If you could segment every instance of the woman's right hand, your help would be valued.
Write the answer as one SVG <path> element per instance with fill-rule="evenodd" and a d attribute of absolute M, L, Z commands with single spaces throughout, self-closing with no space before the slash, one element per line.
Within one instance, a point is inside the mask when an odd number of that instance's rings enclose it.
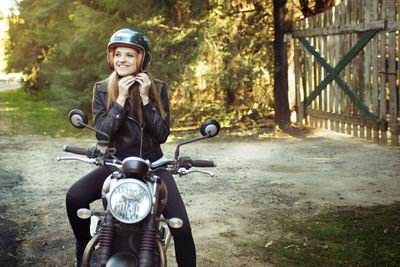
<path fill-rule="evenodd" d="M 136 77 L 132 75 L 128 75 L 121 78 L 118 82 L 118 88 L 119 94 L 117 100 L 118 103 L 122 106 L 124 106 L 127 98 L 128 98 L 129 94 L 129 89 L 133 84 L 136 80 Z"/>

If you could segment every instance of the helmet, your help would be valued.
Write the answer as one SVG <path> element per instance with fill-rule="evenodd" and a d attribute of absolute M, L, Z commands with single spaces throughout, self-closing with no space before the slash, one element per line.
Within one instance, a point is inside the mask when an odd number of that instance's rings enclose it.
<path fill-rule="evenodd" d="M 114 70 L 114 54 L 115 48 L 123 46 L 124 47 L 129 47 L 134 49 L 138 51 L 137 69 L 142 72 L 146 71 L 150 63 L 151 57 L 151 49 L 147 37 L 142 33 L 135 29 L 131 28 L 125 28 L 127 29 L 122 29 L 114 33 L 110 39 L 108 46 L 107 53 L 107 57 L 108 63 L 111 69 Z"/>

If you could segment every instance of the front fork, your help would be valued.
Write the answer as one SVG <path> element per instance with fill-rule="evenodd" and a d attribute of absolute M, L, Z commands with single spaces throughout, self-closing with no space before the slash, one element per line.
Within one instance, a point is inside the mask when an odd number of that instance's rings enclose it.
<path fill-rule="evenodd" d="M 105 218 L 103 224 L 101 228 L 99 242 L 99 249 L 97 255 L 97 260 L 98 266 L 105 266 L 107 262 L 111 255 L 113 241 L 114 235 L 114 227 L 113 216 L 112 216 L 110 211 L 106 211 Z"/>
<path fill-rule="evenodd" d="M 159 229 L 162 234 L 162 240 L 156 239 L 155 244 L 156 248 L 159 252 L 160 259 L 160 267 L 167 267 L 167 260 L 166 253 L 169 245 L 172 238 L 168 225 L 166 223 L 159 221 L 160 225 Z M 82 258 L 82 267 L 89 267 L 92 254 L 95 250 L 95 247 L 100 241 L 103 231 L 96 235 L 90 240 L 85 249 Z M 108 251 L 103 247 L 101 256 L 97 255 L 97 262 L 102 261 L 103 266 L 105 265 L 109 257 L 103 253 Z M 101 249 L 97 249 L 97 253 L 100 253 Z M 151 257 L 153 257 L 153 249 L 151 252 Z M 144 265 L 148 263 L 142 261 Z M 138 266 L 143 266 L 142 264 Z"/>
<path fill-rule="evenodd" d="M 114 230 L 113 217 L 109 211 L 106 211 L 102 225 L 100 233 L 94 236 L 88 243 L 84 251 L 82 258 L 82 267 L 90 267 L 90 261 L 92 253 L 95 251 L 95 247 L 98 243 L 99 247 L 97 251 L 97 259 L 96 257 L 97 266 L 105 266 L 107 262 L 111 255 L 112 245 L 114 234 Z"/>

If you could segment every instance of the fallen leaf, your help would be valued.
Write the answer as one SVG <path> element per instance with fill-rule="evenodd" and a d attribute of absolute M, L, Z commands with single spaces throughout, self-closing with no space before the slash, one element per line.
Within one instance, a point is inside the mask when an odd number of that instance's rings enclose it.
<path fill-rule="evenodd" d="M 267 242 L 264 247 L 266 248 L 270 246 L 274 243 L 272 239 L 271 241 Z"/>
<path fill-rule="evenodd" d="M 305 237 L 303 239 L 303 246 L 306 247 L 307 245 L 308 239 L 309 238 Z"/>
<path fill-rule="evenodd" d="M 296 245 L 289 245 L 285 247 L 284 248 L 284 249 L 288 249 L 292 247 L 296 247 L 298 249 L 300 248 Z"/>
<path fill-rule="evenodd" d="M 313 253 L 311 253 L 311 257 L 315 259 L 316 258 L 318 258 L 319 260 L 320 256 Z"/>

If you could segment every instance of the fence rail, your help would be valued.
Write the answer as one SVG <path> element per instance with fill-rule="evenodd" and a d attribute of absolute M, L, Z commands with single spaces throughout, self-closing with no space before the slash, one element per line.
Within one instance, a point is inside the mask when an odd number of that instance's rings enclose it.
<path fill-rule="evenodd" d="M 294 65 L 297 118 L 301 126 L 305 124 L 344 133 L 366 139 L 372 139 L 377 142 L 399 146 L 399 137 L 400 131 L 399 118 L 400 104 L 399 97 L 400 93 L 399 89 L 400 71 L 399 65 L 400 37 L 400 0 L 345 0 L 340 4 L 325 12 L 296 22 L 292 28 L 294 51 Z"/>

